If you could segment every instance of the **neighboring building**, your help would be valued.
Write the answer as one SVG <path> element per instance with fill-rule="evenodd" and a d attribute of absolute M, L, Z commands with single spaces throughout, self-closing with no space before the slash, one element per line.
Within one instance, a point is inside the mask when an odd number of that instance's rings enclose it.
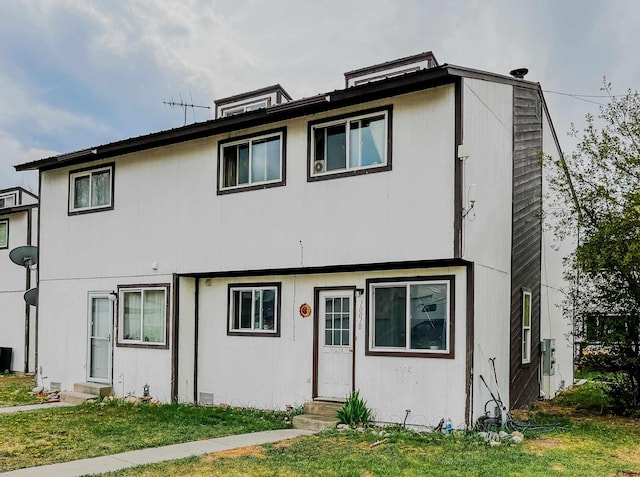
<path fill-rule="evenodd" d="M 16 265 L 9 260 L 9 252 L 16 247 L 28 245 L 37 245 L 37 229 L 38 197 L 30 192 L 20 187 L 0 190 L 0 271 L 0 348 L 4 348 L 0 356 L 0 372 L 6 371 L 35 372 L 35 308 L 26 304 L 24 297 L 26 291 L 35 286 L 36 275 L 34 270 Z"/>
<path fill-rule="evenodd" d="M 557 306 L 562 296 L 561 258 L 542 234 L 543 176 L 538 154 L 542 151 L 557 157 L 560 152 L 539 83 L 436 62 L 430 52 L 346 73 L 345 89 L 293 101 L 279 85 L 217 101 L 216 119 L 23 164 L 17 170 L 40 170 L 39 364 L 45 376 L 65 389 L 85 380 L 112 384 L 116 394 L 141 394 L 145 383 L 157 399 L 282 409 L 316 398 L 342 399 L 357 388 L 381 421 L 406 422 L 428 426 L 447 416 L 458 426 L 473 423 L 491 397 L 480 376 L 512 406 L 523 406 L 543 394 L 550 396 L 572 381 L 572 351 L 563 334 L 569 329 Z M 541 342 L 555 338 L 555 365 L 543 377 Z M 489 360 L 496 357 L 497 389 Z"/>

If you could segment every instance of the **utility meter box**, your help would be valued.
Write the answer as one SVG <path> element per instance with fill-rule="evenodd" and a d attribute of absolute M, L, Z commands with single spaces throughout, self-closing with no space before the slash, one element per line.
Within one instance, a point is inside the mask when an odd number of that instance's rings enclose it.
<path fill-rule="evenodd" d="M 543 376 L 551 376 L 555 374 L 555 370 L 556 358 L 555 354 L 556 350 L 555 339 L 544 339 L 541 344 L 542 354 Z"/>

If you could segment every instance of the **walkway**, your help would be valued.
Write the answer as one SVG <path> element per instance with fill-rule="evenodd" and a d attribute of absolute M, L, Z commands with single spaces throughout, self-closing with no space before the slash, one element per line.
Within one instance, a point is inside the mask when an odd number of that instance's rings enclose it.
<path fill-rule="evenodd" d="M 281 429 L 243 434 L 153 448 L 142 449 L 118 454 L 27 468 L 1 473 L 0 476 L 23 477 L 70 477 L 114 471 L 135 466 L 229 450 L 256 445 L 261 445 L 312 434 L 314 431 L 295 429 Z M 65 403 L 49 403 L 49 404 L 22 406 L 6 408 L 0 408 L 0 413 L 25 411 L 49 407 L 65 406 Z"/>

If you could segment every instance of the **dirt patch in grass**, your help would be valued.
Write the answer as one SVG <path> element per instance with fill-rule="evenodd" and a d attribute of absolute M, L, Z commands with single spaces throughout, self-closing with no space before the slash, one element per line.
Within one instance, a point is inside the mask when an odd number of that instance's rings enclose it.
<path fill-rule="evenodd" d="M 244 447 L 217 452 L 207 455 L 204 460 L 208 462 L 224 458 L 237 458 L 249 456 L 262 459 L 266 458 L 263 452 L 264 448 L 261 446 L 248 446 Z"/>
<path fill-rule="evenodd" d="M 640 465 L 640 446 L 634 446 L 636 447 L 623 448 L 616 450 L 615 455 L 618 459 L 624 462 L 636 465 Z"/>

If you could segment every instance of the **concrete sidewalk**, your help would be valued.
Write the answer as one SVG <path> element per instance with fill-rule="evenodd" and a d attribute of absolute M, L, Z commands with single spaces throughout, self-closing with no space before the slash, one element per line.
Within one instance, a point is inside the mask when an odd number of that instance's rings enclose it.
<path fill-rule="evenodd" d="M 31 476 L 62 477 L 77 476 L 107 472 L 140 465 L 223 451 L 249 446 L 267 444 L 314 433 L 313 431 L 294 429 L 283 429 L 243 434 L 153 448 L 144 449 L 112 455 L 79 460 L 68 462 L 21 469 L 0 474 L 0 476 L 31 477 Z"/>
<path fill-rule="evenodd" d="M 11 413 L 27 411 L 57 407 L 62 407 L 73 406 L 73 404 L 62 402 L 53 402 L 51 403 L 47 403 L 26 405 L 18 406 L 4 407 L 0 407 L 0 414 L 7 413 Z"/>

